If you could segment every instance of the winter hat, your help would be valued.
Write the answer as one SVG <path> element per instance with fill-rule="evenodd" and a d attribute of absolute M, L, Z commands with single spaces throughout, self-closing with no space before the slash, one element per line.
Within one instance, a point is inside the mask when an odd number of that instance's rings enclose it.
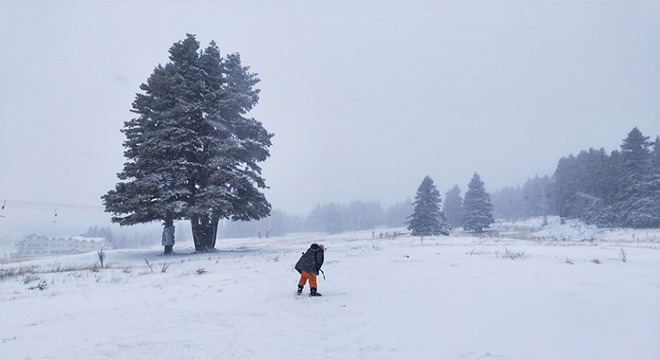
<path fill-rule="evenodd" d="M 319 247 L 319 245 L 315 243 L 311 244 L 310 248 L 314 250 L 318 249 Z"/>

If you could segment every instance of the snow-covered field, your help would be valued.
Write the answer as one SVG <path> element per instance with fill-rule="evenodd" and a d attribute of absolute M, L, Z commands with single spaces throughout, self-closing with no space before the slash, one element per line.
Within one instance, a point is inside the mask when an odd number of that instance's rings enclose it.
<path fill-rule="evenodd" d="M 372 239 L 372 232 L 333 235 L 300 235 L 283 238 L 219 240 L 217 254 L 192 254 L 191 244 L 177 244 L 174 256 L 162 256 L 159 249 L 107 251 L 105 269 L 94 269 L 98 261 L 96 253 L 0 264 L 0 358 L 5 359 L 376 359 L 600 359 L 660 360 L 660 231 L 599 231 L 570 223 L 562 225 L 552 218 L 549 226 L 542 227 L 537 223 L 498 224 L 491 236 L 475 237 L 464 234 L 424 239 L 402 236 L 392 239 Z M 327 279 L 319 278 L 320 299 L 294 295 L 299 274 L 292 269 L 294 263 L 312 241 L 327 245 L 325 271 Z M 48 285 L 44 290 L 30 289 L 43 281 Z"/>

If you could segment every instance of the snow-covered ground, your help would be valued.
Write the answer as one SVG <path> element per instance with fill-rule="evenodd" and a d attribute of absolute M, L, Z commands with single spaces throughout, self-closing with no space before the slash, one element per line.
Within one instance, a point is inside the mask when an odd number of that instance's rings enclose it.
<path fill-rule="evenodd" d="M 107 251 L 105 269 L 96 269 L 97 255 L 93 253 L 0 264 L 0 359 L 352 359 L 600 359 L 660 360 L 660 231 L 613 230 L 605 233 L 572 223 L 562 225 L 552 218 L 549 226 L 543 227 L 537 222 L 497 224 L 490 236 L 475 237 L 458 233 L 448 237 L 418 239 L 407 235 L 391 239 L 372 239 L 372 231 L 329 236 L 300 234 L 283 238 L 219 240 L 217 254 L 192 254 L 191 244 L 177 244 L 175 256 L 160 255 L 161 249 Z M 325 269 L 327 279 L 319 278 L 320 299 L 294 295 L 298 276 L 292 266 L 311 242 L 320 242 L 327 246 Z M 29 290 L 43 281 L 48 285 L 44 290 Z"/>

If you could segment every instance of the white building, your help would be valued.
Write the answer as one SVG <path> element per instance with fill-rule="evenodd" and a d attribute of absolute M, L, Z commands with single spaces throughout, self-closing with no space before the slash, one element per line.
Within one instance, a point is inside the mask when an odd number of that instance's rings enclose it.
<path fill-rule="evenodd" d="M 22 241 L 16 243 L 17 252 L 11 255 L 15 258 L 21 258 L 45 256 L 64 254 L 77 254 L 86 252 L 97 251 L 108 248 L 104 244 L 104 238 L 91 238 L 79 236 L 61 237 L 53 237 L 41 236 L 33 234 L 25 237 Z"/>

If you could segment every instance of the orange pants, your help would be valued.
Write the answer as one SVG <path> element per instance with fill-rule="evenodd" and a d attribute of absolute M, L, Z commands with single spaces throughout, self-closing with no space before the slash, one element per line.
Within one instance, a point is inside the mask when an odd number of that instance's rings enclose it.
<path fill-rule="evenodd" d="M 300 287 L 304 287 L 304 286 L 309 279 L 310 288 L 317 288 L 317 282 L 316 280 L 317 276 L 313 274 L 308 273 L 304 271 L 301 271 L 301 277 L 298 283 L 299 288 Z"/>

